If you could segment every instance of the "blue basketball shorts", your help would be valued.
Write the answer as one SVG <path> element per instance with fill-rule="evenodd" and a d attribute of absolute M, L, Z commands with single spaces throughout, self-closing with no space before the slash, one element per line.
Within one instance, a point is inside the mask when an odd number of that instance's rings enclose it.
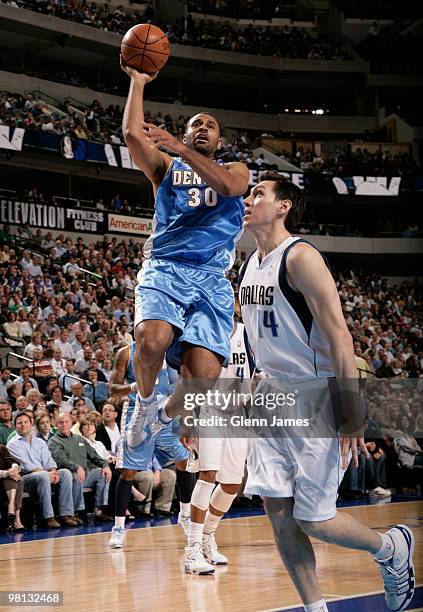
<path fill-rule="evenodd" d="M 162 467 L 172 463 L 176 463 L 180 461 L 187 460 L 189 456 L 189 452 L 182 444 L 179 439 L 181 427 L 177 421 L 171 421 L 168 425 L 157 434 L 155 438 L 155 448 L 154 453 L 158 461 Z"/>
<path fill-rule="evenodd" d="M 230 356 L 230 335 L 233 327 L 234 299 L 233 290 L 229 281 L 221 270 L 191 266 L 177 261 L 158 259 L 149 259 L 144 264 L 138 275 L 138 285 L 135 291 L 135 325 L 146 320 L 163 320 L 171 324 L 176 330 L 175 339 L 166 356 L 169 366 L 179 370 L 184 342 L 204 347 L 223 357 L 225 366 Z"/>
<path fill-rule="evenodd" d="M 172 421 L 154 437 L 150 433 L 144 441 L 135 447 L 128 446 L 126 438 L 126 431 L 132 417 L 135 405 L 131 403 L 125 402 L 121 419 L 121 437 L 118 444 L 116 468 L 120 468 L 141 471 L 147 470 L 149 464 L 154 454 L 162 467 L 174 463 L 188 459 L 189 454 L 188 450 L 183 446 L 179 439 L 180 433 L 180 424 L 176 421 Z"/>

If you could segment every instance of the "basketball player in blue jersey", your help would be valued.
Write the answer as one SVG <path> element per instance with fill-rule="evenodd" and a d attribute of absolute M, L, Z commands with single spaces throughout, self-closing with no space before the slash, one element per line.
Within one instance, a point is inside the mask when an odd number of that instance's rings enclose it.
<path fill-rule="evenodd" d="M 271 379 L 261 383 L 263 389 L 268 387 L 298 390 L 298 404 L 289 414 L 300 411 L 316 398 L 330 406 L 329 380 L 334 377 L 357 390 L 355 366 L 352 339 L 344 319 L 336 285 L 321 254 L 315 247 L 290 233 L 300 219 L 304 208 L 303 196 L 298 188 L 276 173 L 265 173 L 245 201 L 244 227 L 255 237 L 257 248 L 241 269 L 239 292 L 242 316 L 257 364 Z M 386 603 L 389 609 L 398 611 L 406 608 L 412 600 L 415 580 L 413 567 L 414 535 L 407 526 L 397 525 L 385 533 L 377 533 L 345 513 L 336 514 L 337 489 L 348 464 L 350 450 L 357 466 L 357 444 L 366 455 L 363 438 L 310 438 L 305 433 L 288 437 L 257 438 L 249 447 L 247 493 L 262 495 L 280 554 L 297 589 L 307 612 L 328 612 L 316 576 L 315 558 L 309 536 L 349 548 L 368 551 L 376 561 L 384 582 Z"/>
<path fill-rule="evenodd" d="M 178 518 L 178 522 L 187 534 L 190 519 L 190 502 L 195 483 L 195 476 L 185 471 L 189 454 L 179 440 L 179 430 L 175 427 L 176 423 L 172 421 L 154 436 L 147 425 L 147 438 L 141 443 L 136 446 L 128 445 L 127 430 L 135 408 L 137 386 L 133 365 L 135 345 L 121 347 L 117 353 L 116 360 L 112 373 L 110 383 L 110 393 L 112 397 L 126 397 L 121 419 L 121 438 L 119 442 L 116 467 L 122 469 L 116 488 L 115 524 L 109 542 L 110 548 L 123 548 L 125 533 L 124 525 L 126 512 L 130 500 L 134 477 L 137 471 L 146 470 L 154 452 L 161 466 L 171 463 L 176 464 L 177 485 L 180 501 L 180 512 Z M 171 392 L 177 381 L 178 377 L 177 373 L 164 366 L 159 373 L 154 390 L 155 395 L 164 397 Z"/>
<path fill-rule="evenodd" d="M 233 290 L 224 272 L 232 263 L 234 244 L 242 232 L 243 212 L 243 195 L 247 192 L 249 173 L 247 167 L 239 162 L 224 164 L 214 162 L 214 154 L 221 144 L 220 126 L 216 118 L 204 111 L 189 119 L 182 142 L 164 130 L 144 122 L 143 98 L 145 85 L 155 78 L 121 65 L 131 80 L 123 121 L 123 134 L 135 163 L 151 181 L 155 194 L 155 208 L 154 229 L 144 248 L 146 259 L 139 274 L 135 300 L 135 336 L 136 346 L 134 366 L 138 391 L 134 413 L 127 434 L 129 444 L 134 447 L 146 438 L 148 425 L 159 418 L 162 423 L 181 412 L 181 403 L 173 395 L 160 410 L 154 395 L 154 385 L 165 355 L 169 366 L 179 370 L 183 379 L 194 379 L 209 389 L 218 377 L 222 366 L 230 358 L 230 338 L 234 306 Z M 211 489 L 201 473 L 198 480 L 205 483 L 204 487 L 197 486 L 193 501 L 199 507 L 208 507 Z"/>

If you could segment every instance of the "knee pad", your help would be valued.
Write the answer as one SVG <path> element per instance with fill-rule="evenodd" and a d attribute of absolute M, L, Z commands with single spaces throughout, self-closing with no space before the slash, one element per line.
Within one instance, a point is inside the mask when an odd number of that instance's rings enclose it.
<path fill-rule="evenodd" d="M 197 508 L 204 511 L 208 510 L 210 500 L 213 490 L 215 486 L 215 483 L 211 483 L 198 479 L 193 491 L 191 499 L 191 504 Z"/>
<path fill-rule="evenodd" d="M 217 510 L 225 514 L 231 507 L 232 503 L 236 496 L 236 494 L 230 494 L 222 490 L 220 483 L 213 492 L 210 499 L 210 505 Z"/>

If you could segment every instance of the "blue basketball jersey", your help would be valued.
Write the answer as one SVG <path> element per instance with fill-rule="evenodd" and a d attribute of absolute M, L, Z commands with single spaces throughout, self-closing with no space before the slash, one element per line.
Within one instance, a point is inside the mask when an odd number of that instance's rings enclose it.
<path fill-rule="evenodd" d="M 180 260 L 188 264 L 206 266 L 225 270 L 232 265 L 234 246 L 242 231 L 244 205 L 242 196 L 232 197 L 219 195 L 202 181 L 201 177 L 186 163 L 180 158 L 174 158 L 156 194 L 155 211 L 153 222 L 153 232 L 144 246 L 144 254 L 146 258 L 151 258 Z"/>

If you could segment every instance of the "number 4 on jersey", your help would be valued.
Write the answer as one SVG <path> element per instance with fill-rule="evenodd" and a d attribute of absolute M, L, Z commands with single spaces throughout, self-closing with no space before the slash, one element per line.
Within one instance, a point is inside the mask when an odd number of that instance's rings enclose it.
<path fill-rule="evenodd" d="M 258 313 L 258 336 L 263 338 L 263 328 L 271 329 L 272 337 L 278 337 L 278 330 L 277 332 L 278 325 L 275 319 L 275 314 L 273 310 L 264 310 Z"/>

